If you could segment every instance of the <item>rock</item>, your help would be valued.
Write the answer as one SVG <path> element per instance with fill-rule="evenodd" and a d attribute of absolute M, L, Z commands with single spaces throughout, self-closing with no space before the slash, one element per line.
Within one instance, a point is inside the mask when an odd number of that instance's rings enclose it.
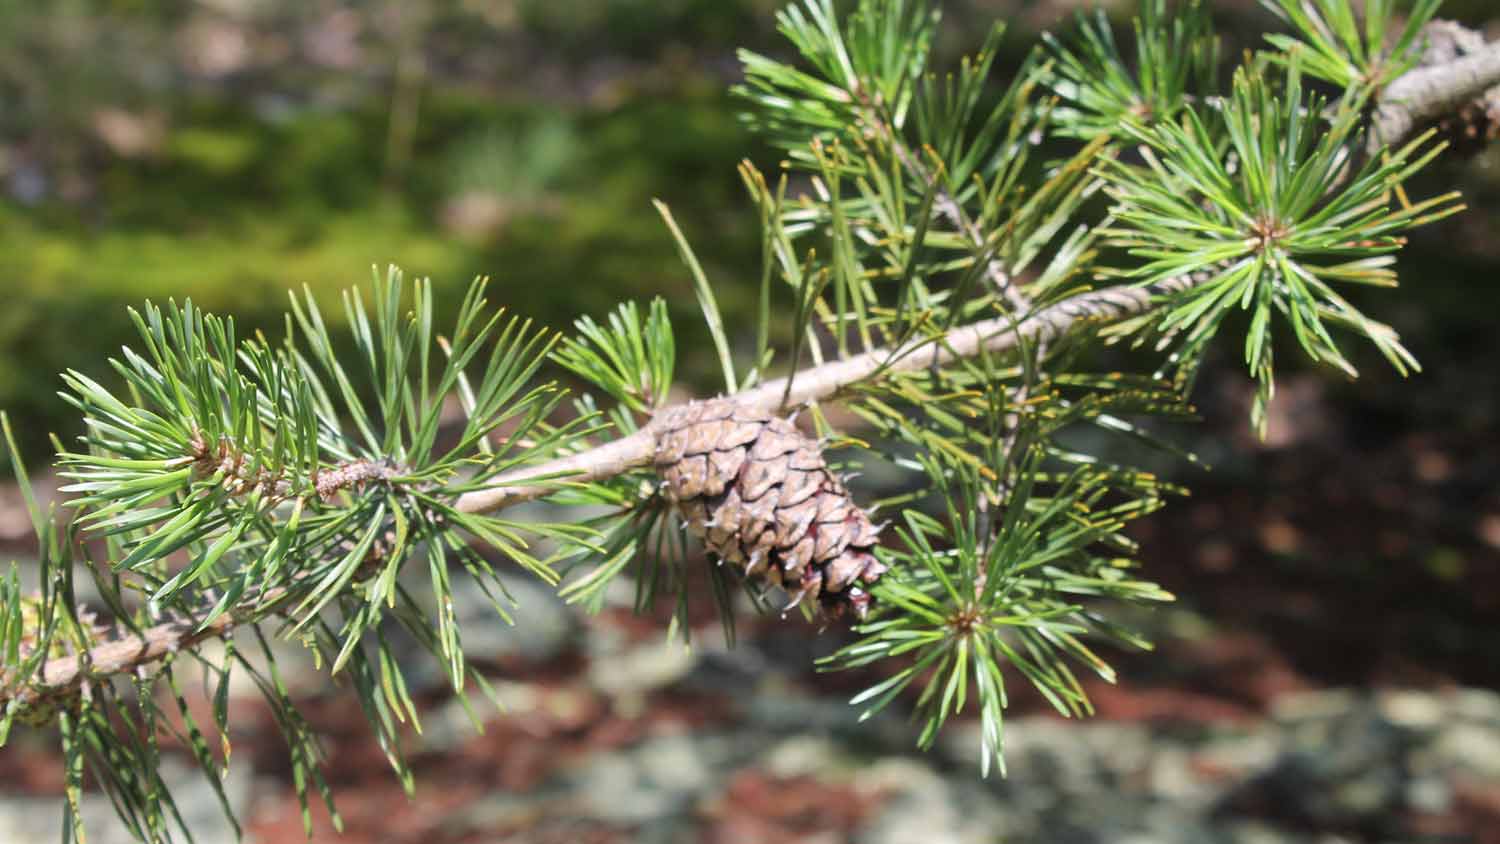
<path fill-rule="evenodd" d="M 1202 798 L 1207 788 L 1192 768 L 1192 759 L 1188 752 L 1180 748 L 1168 747 L 1158 752 L 1151 761 L 1147 770 L 1150 791 L 1153 797 L 1175 802 L 1188 803 L 1196 802 Z"/>
<path fill-rule="evenodd" d="M 1459 718 L 1500 728 L 1500 693 L 1491 690 L 1474 688 L 1457 690 L 1449 696 L 1449 706 L 1453 714 Z"/>
<path fill-rule="evenodd" d="M 573 611 L 563 603 L 554 590 L 530 577 L 521 576 L 506 578 L 506 589 L 514 600 L 513 607 L 497 594 L 515 624 L 511 626 L 498 616 L 482 588 L 465 572 L 453 572 L 452 583 L 456 614 L 461 631 L 464 650 L 469 660 L 493 662 L 516 656 L 528 662 L 544 662 L 558 656 L 575 641 L 581 626 Z"/>
<path fill-rule="evenodd" d="M 473 718 L 479 718 L 481 726 L 497 714 L 494 705 L 481 694 L 470 695 L 469 704 L 473 711 L 473 717 L 458 698 L 451 698 L 438 707 L 423 714 L 421 720 L 422 731 L 419 746 L 420 751 L 425 754 L 437 754 L 455 751 L 478 734 Z M 497 686 L 496 691 L 506 704 L 506 712 L 497 717 L 508 717 L 516 711 L 510 702 L 505 700 L 505 689 Z"/>
<path fill-rule="evenodd" d="M 499 615 L 485 590 L 465 571 L 456 566 L 450 571 L 455 616 L 466 661 L 483 665 L 518 659 L 527 663 L 543 663 L 560 655 L 576 641 L 581 626 L 573 610 L 565 605 L 549 587 L 524 574 L 505 577 L 505 588 L 513 602 L 490 581 L 485 584 L 512 619 L 513 625 Z M 391 642 L 411 693 L 417 695 L 452 686 L 443 661 L 406 636 L 397 636 Z M 409 564 L 401 576 L 418 596 L 427 622 L 436 626 L 430 585 L 425 568 Z M 320 681 L 326 683 L 326 671 Z"/>
<path fill-rule="evenodd" d="M 1456 722 L 1445 728 L 1433 747 L 1433 751 L 1442 762 L 1485 778 L 1500 781 L 1500 730 L 1492 726 L 1488 727 L 1469 722 Z"/>
<path fill-rule="evenodd" d="M 802 776 L 816 776 L 848 766 L 849 759 L 833 741 L 823 736 L 798 735 L 779 742 L 769 749 L 760 760 L 761 767 L 769 774 L 776 777 L 786 779 Z"/>
<path fill-rule="evenodd" d="M 1335 718 L 1346 713 L 1357 705 L 1357 697 L 1353 691 L 1341 689 L 1300 692 L 1282 695 L 1273 702 L 1271 709 L 1272 718 L 1281 723 L 1292 723 L 1313 720 Z"/>
<path fill-rule="evenodd" d="M 1308 839 L 1292 835 L 1259 821 L 1240 821 L 1226 824 L 1215 840 L 1222 841 L 1226 844 L 1300 844 Z M 1336 844 L 1331 841 L 1321 840 L 1318 844 Z"/>
<path fill-rule="evenodd" d="M 645 780 L 638 766 L 628 753 L 597 754 L 568 778 L 568 789 L 578 803 L 579 814 L 609 823 L 640 824 L 678 812 L 685 801 L 682 795 L 654 789 Z"/>
<path fill-rule="evenodd" d="M 162 776 L 186 827 L 198 844 L 239 844 L 234 829 L 225 817 L 212 787 L 198 767 L 167 757 L 161 764 Z M 57 840 L 61 821 L 61 800 L 57 797 L 22 797 L 0 796 L 0 842 L 39 842 Z M 89 844 L 135 844 L 138 840 L 119 819 L 108 797 L 98 792 L 85 791 L 81 811 Z M 244 763 L 232 764 L 230 775 L 222 783 L 226 798 L 243 824 L 251 792 L 251 773 Z"/>
<path fill-rule="evenodd" d="M 1352 777 L 1346 782 L 1338 784 L 1328 793 L 1329 799 L 1314 816 L 1322 815 L 1335 822 L 1378 815 L 1392 810 L 1399 805 L 1399 798 L 1402 797 L 1400 775 L 1395 770 L 1381 769 L 1374 771 L 1368 771 Z"/>
<path fill-rule="evenodd" d="M 490 833 L 498 828 L 522 828 L 533 826 L 544 814 L 544 807 L 535 794 L 513 794 L 499 792 L 486 795 L 481 799 L 468 804 L 447 819 L 444 831 L 456 838 L 472 837 L 476 833 Z"/>
<path fill-rule="evenodd" d="M 730 688 L 753 688 L 760 680 L 773 672 L 776 667 L 758 650 L 750 645 L 731 648 L 722 646 L 722 638 L 709 636 L 700 641 L 695 640 L 694 647 L 698 652 L 698 660 L 689 677 L 685 678 L 685 684 L 699 691 L 717 692 Z"/>
<path fill-rule="evenodd" d="M 1079 739 L 1089 748 L 1097 765 L 1119 782 L 1135 778 L 1153 765 L 1153 754 L 1167 747 L 1177 748 L 1178 743 L 1164 744 L 1164 736 L 1154 735 L 1144 724 L 1128 722 L 1083 720 L 1071 722 L 1071 727 L 1080 728 Z"/>
<path fill-rule="evenodd" d="M 1415 812 L 1434 814 L 1446 812 L 1450 809 L 1453 797 L 1452 790 L 1446 781 L 1438 777 L 1421 777 L 1407 783 L 1405 791 L 1406 805 Z"/>
<path fill-rule="evenodd" d="M 654 787 L 664 791 L 685 793 L 699 789 L 712 780 L 712 773 L 704 763 L 703 755 L 689 735 L 678 733 L 670 733 L 646 742 L 636 752 L 636 758 L 642 775 Z"/>
<path fill-rule="evenodd" d="M 701 796 L 718 787 L 722 772 L 730 768 L 738 755 L 723 737 L 696 737 L 686 734 L 667 734 L 652 738 L 631 749 L 597 754 L 582 761 L 562 776 L 559 788 L 581 816 L 612 825 L 679 822 Z"/>
<path fill-rule="evenodd" d="M 1270 810 L 1277 817 L 1286 817 L 1317 828 L 1352 826 L 1395 829 L 1406 800 L 1407 776 L 1411 755 L 1422 744 L 1420 734 L 1388 720 L 1388 708 L 1354 694 L 1307 694 L 1278 708 L 1277 715 L 1285 724 L 1280 731 L 1281 752 L 1271 767 L 1231 791 L 1226 804 L 1259 812 Z M 1427 706 L 1409 701 L 1396 708 L 1397 715 L 1420 722 Z"/>
<path fill-rule="evenodd" d="M 884 751 L 905 752 L 915 747 L 916 732 L 904 719 L 901 714 L 887 710 L 863 722 L 859 721 L 861 710 L 837 699 L 817 698 L 791 687 L 781 679 L 773 677 L 761 683 L 753 696 L 743 702 L 746 718 L 757 727 L 781 735 L 792 734 L 830 736 L 853 743 L 867 754 Z"/>
<path fill-rule="evenodd" d="M 628 648 L 619 652 L 592 653 L 587 673 L 588 684 L 604 693 L 619 698 L 638 698 L 648 692 L 671 685 L 689 674 L 697 663 L 697 651 L 676 639 L 664 636 L 656 641 Z"/>
<path fill-rule="evenodd" d="M 972 790 L 972 780 L 946 781 L 929 767 L 913 759 L 889 758 L 877 762 L 858 776 L 860 786 L 890 791 L 884 808 L 869 822 L 856 839 L 859 844 L 907 844 L 912 841 L 927 844 L 986 844 L 997 840 L 1020 841 L 1027 830 L 1013 823 L 999 803 Z"/>
<path fill-rule="evenodd" d="M 1220 774 L 1226 778 L 1242 778 L 1270 767 L 1275 761 L 1279 752 L 1279 736 L 1277 732 L 1269 729 L 1259 728 L 1244 732 L 1216 735 L 1208 739 L 1195 753 L 1195 760 L 1199 766 Z"/>
<path fill-rule="evenodd" d="M 1089 728 L 1078 723 L 1039 718 L 1011 721 L 1006 731 L 1005 751 L 1009 776 L 1014 783 L 1027 787 L 1045 787 L 1071 794 L 1096 792 L 1103 787 L 1096 756 L 1080 732 Z"/>
<path fill-rule="evenodd" d="M 1402 728 L 1417 731 L 1429 731 L 1437 729 L 1444 721 L 1444 710 L 1443 701 L 1431 694 L 1413 691 L 1396 691 L 1381 694 L 1377 699 L 1377 709 L 1387 722 Z"/>
<path fill-rule="evenodd" d="M 1170 803 L 1156 803 L 1147 808 L 1143 821 L 1145 832 L 1133 834 L 1127 839 L 1152 844 L 1219 844 L 1228 840 L 1223 829 L 1225 825 L 1222 820 L 1214 817 L 1211 813 L 1188 806 Z"/>

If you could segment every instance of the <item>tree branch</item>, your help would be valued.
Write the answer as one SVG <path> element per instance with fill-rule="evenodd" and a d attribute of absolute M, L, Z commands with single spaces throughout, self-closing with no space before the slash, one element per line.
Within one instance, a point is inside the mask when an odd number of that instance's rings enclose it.
<path fill-rule="evenodd" d="M 1437 118 L 1454 111 L 1500 84 L 1500 41 L 1458 58 L 1417 67 L 1393 81 L 1381 94 L 1380 102 L 1374 113 L 1370 141 L 1372 150 L 1400 143 L 1414 133 L 1417 128 Z"/>
<path fill-rule="evenodd" d="M 16 688 L 9 679 L 0 686 L 0 707 L 12 700 L 27 705 L 55 698 L 58 691 L 80 686 L 89 680 L 127 673 L 208 640 L 225 636 L 236 627 L 253 621 L 285 596 L 280 589 L 256 597 L 254 603 L 221 614 L 206 625 L 202 623 L 205 615 L 187 615 L 149 627 L 140 632 L 109 639 L 81 654 L 53 658 L 44 663 L 33 677 L 24 679 Z"/>
<path fill-rule="evenodd" d="M 1115 321 L 1148 312 L 1160 296 L 1183 292 L 1205 281 L 1207 277 L 1170 279 L 1150 287 L 1112 287 L 1079 294 L 1035 311 L 1019 320 L 1006 316 L 956 328 L 937 338 L 924 338 L 898 349 L 881 349 L 803 370 L 732 397 L 744 406 L 774 412 L 811 402 L 831 400 L 879 373 L 908 372 L 992 352 L 1014 349 L 1022 342 L 1049 344 L 1079 327 Z M 186 616 L 99 645 L 84 654 L 50 659 L 33 678 L 7 678 L 0 686 L 0 706 L 12 700 L 30 703 L 90 680 L 130 672 L 260 617 L 274 596 L 259 596 L 253 608 L 225 613 L 209 625 L 201 627 L 201 618 Z M 650 422 L 638 432 L 599 447 L 495 478 L 493 486 L 461 495 L 455 506 L 465 513 L 491 512 L 549 495 L 569 484 L 602 480 L 651 463 L 654 456 L 657 428 Z M 1376 115 L 1379 137 L 1387 144 L 1398 142 L 1418 124 L 1470 100 L 1500 82 L 1500 44 L 1491 44 L 1482 51 L 1454 61 L 1415 69 L 1394 81 L 1383 94 Z"/>
<path fill-rule="evenodd" d="M 947 188 L 938 184 L 933 186 L 935 191 L 934 206 L 942 216 L 947 217 L 961 235 L 966 236 L 976 249 L 976 260 L 981 259 L 986 245 L 986 238 L 977 224 L 969 220 L 961 207 Z M 885 134 L 899 161 L 922 183 L 928 184 L 941 179 L 941 173 L 930 174 L 912 154 L 891 125 L 883 119 L 877 119 L 876 124 Z M 997 258 L 988 258 L 985 268 L 986 276 L 1011 305 L 1013 312 L 1020 313 L 1028 309 L 1030 303 L 1015 287 L 1001 260 Z"/>
<path fill-rule="evenodd" d="M 892 121 L 865 97 L 861 96 L 861 102 L 867 112 L 866 118 L 877 132 L 882 135 L 902 165 L 921 183 L 935 188 L 934 206 L 942 216 L 947 217 L 960 234 L 968 238 L 975 248 L 975 259 L 986 261 L 985 274 L 995 288 L 1009 303 L 1013 313 L 1024 313 L 1030 309 L 1029 299 L 1017 288 L 1000 258 L 982 259 L 987 240 L 977 223 L 970 221 L 949 190 L 941 184 L 942 172 L 930 173 L 902 140 Z"/>
<path fill-rule="evenodd" d="M 772 412 L 813 402 L 830 400 L 879 373 L 909 372 L 977 356 L 982 351 L 994 352 L 1015 349 L 1021 342 L 1050 343 L 1082 325 L 1106 323 L 1147 312 L 1158 297 L 1188 290 L 1203 280 L 1170 279 L 1151 287 L 1112 287 L 1080 294 L 1041 309 L 1017 322 L 1006 316 L 956 328 L 937 338 L 925 338 L 900 348 L 882 349 L 813 367 L 733 396 L 743 406 Z M 28 704 L 50 693 L 91 679 L 124 673 L 219 635 L 260 615 L 269 596 L 264 596 L 253 613 L 225 613 L 200 630 L 200 618 L 182 617 L 100 645 L 81 656 L 54 657 L 23 688 L 0 691 L 0 704 L 11 698 Z M 462 495 L 454 506 L 465 513 L 491 512 L 548 495 L 569 484 L 602 480 L 651 463 L 655 453 L 657 428 L 653 421 L 634 434 L 593 449 L 497 478 L 494 486 Z"/>
<path fill-rule="evenodd" d="M 924 338 L 900 348 L 881 349 L 812 367 L 731 397 L 744 407 L 771 412 L 836 398 L 852 386 L 863 383 L 876 374 L 914 371 L 980 355 L 981 351 L 998 352 L 1016 348 L 1022 342 L 1049 343 L 1082 324 L 1108 322 L 1148 311 L 1156 297 L 1189 289 L 1203 280 L 1171 279 L 1150 287 L 1112 287 L 1080 294 L 1034 312 L 1018 322 L 1006 316 L 956 328 L 937 338 Z M 558 483 L 542 483 L 542 479 L 561 479 L 571 482 L 598 481 L 651 463 L 655 451 L 656 427 L 652 422 L 634 434 L 597 448 L 496 478 L 494 486 L 462 495 L 455 506 L 463 512 L 490 512 L 548 495 L 558 489 Z"/>

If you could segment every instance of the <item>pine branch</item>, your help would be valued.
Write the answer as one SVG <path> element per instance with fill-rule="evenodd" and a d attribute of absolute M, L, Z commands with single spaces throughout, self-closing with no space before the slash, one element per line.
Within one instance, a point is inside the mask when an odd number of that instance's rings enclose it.
<path fill-rule="evenodd" d="M 1159 297 L 1188 291 L 1201 280 L 1186 278 L 1169 280 L 1147 287 L 1113 287 L 1084 293 L 1048 306 L 1017 322 L 1007 316 L 953 329 L 935 340 L 924 339 L 896 349 L 881 349 L 807 369 L 787 378 L 773 380 L 730 398 L 745 408 L 771 412 L 834 398 L 877 375 L 916 371 L 989 352 L 1011 351 L 1023 343 L 1049 343 L 1085 324 L 1098 325 L 1147 312 Z M 58 657 L 47 662 L 34 680 L 20 689 L 0 690 L 0 705 L 13 698 L 25 703 L 87 680 L 130 672 L 208 639 L 220 637 L 251 618 L 245 613 L 225 613 L 204 627 L 201 616 L 188 615 L 100 645 L 80 657 Z M 649 464 L 655 452 L 660 423 L 651 422 L 632 435 L 517 473 L 496 476 L 493 486 L 461 495 L 454 507 L 462 513 L 488 513 L 544 497 L 569 484 L 603 480 Z M 276 596 L 268 595 L 259 603 L 274 602 Z"/>
<path fill-rule="evenodd" d="M 1048 343 L 1082 325 L 1109 322 L 1149 311 L 1156 297 L 1184 292 L 1200 281 L 1182 277 L 1147 287 L 1112 287 L 1077 295 L 1042 309 L 1018 321 L 1010 317 L 1000 317 L 953 329 L 935 340 L 923 339 L 895 349 L 881 349 L 802 370 L 794 375 L 769 381 L 730 398 L 745 408 L 773 412 L 836 398 L 853 385 L 867 383 L 872 376 L 916 371 L 989 352 L 1009 351 L 1025 343 Z M 491 487 L 465 494 L 456 505 L 465 512 L 491 512 L 545 496 L 557 490 L 557 484 L 540 482 L 556 478 L 576 482 L 602 480 L 651 463 L 658 431 L 653 422 L 626 438 L 518 473 L 498 476 Z"/>
<path fill-rule="evenodd" d="M 1482 50 L 1458 58 L 1416 68 L 1396 79 L 1384 90 L 1373 116 L 1370 144 L 1372 149 L 1398 144 L 1412 136 L 1419 127 L 1452 112 L 1500 85 L 1500 41 L 1486 45 Z"/>
<path fill-rule="evenodd" d="M 1180 276 L 1143 286 L 1118 286 L 1081 293 L 1042 308 L 1022 318 L 1005 316 L 955 328 L 937 337 L 921 338 L 896 348 L 880 349 L 806 369 L 730 397 L 738 406 L 770 412 L 840 397 L 850 388 L 882 375 L 916 371 L 987 353 L 1015 350 L 1025 344 L 1049 344 L 1085 325 L 1096 326 L 1146 314 L 1164 297 L 1181 294 L 1205 283 L 1209 276 Z M 83 654 L 50 659 L 30 678 L 7 677 L 0 681 L 0 704 L 35 701 L 90 680 L 131 672 L 259 618 L 280 597 L 268 591 L 250 610 L 224 612 L 205 624 L 210 613 L 184 615 L 133 634 L 101 643 Z M 551 495 L 569 485 L 607 479 L 652 462 L 660 424 L 652 422 L 625 438 L 529 468 L 496 475 L 485 488 L 464 493 L 455 502 L 455 511 L 470 514 L 488 513 Z M 1387 146 L 1403 138 L 1416 126 L 1464 103 L 1500 82 L 1500 46 L 1497 42 L 1476 55 L 1412 70 L 1393 81 L 1379 96 L 1377 111 L 1378 139 Z"/>
<path fill-rule="evenodd" d="M 190 615 L 152 626 L 140 632 L 109 640 L 78 656 L 57 657 L 46 662 L 24 687 L 10 691 L 0 689 L 0 707 L 12 700 L 28 705 L 46 699 L 61 689 L 66 689 L 90 679 L 103 679 L 114 675 L 133 673 L 136 669 L 189 649 L 202 642 L 221 637 L 264 613 L 266 606 L 275 604 L 285 593 L 284 589 L 264 594 L 255 607 L 224 613 L 204 624 L 204 616 Z"/>
<path fill-rule="evenodd" d="M 434 334 L 431 283 L 404 284 L 398 269 L 342 300 L 356 352 L 347 367 L 312 295 L 293 299 L 284 345 L 236 337 L 233 320 L 175 304 L 131 313 L 145 346 L 110 361 L 127 393 L 70 370 L 63 378 L 88 432 L 57 457 L 71 518 L 59 521 L 26 498 L 39 541 L 40 589 L 24 595 L 15 568 L 0 580 L 0 746 L 14 723 L 57 727 L 66 763 L 65 840 L 82 839 L 79 800 L 90 770 L 138 839 L 170 840 L 173 821 L 191 839 L 159 768 L 161 734 L 182 738 L 233 820 L 219 782 L 228 753 L 230 672 L 253 677 L 287 739 L 305 827 L 311 787 L 334 812 L 318 745 L 278 677 L 268 635 L 303 641 L 353 691 L 389 762 L 410 793 L 403 727 L 420 716 L 388 633 L 399 630 L 436 658 L 461 701 L 471 684 L 495 697 L 466 657 L 451 578 L 466 571 L 507 624 L 512 569 L 538 576 L 565 600 L 597 610 L 622 575 L 635 583 L 637 612 L 671 593 L 674 630 L 686 635 L 692 574 L 705 572 L 731 644 L 736 582 L 761 606 L 778 589 L 810 615 L 849 619 L 857 640 L 818 663 L 823 670 L 892 665 L 895 671 L 851 699 L 870 715 L 910 694 L 922 748 L 971 703 L 980 709 L 982 771 L 1003 760 L 1006 673 L 1016 671 L 1065 716 L 1093 712 L 1078 670 L 1114 683 L 1116 674 L 1094 644 L 1150 648 L 1109 609 L 1174 599 L 1145 577 L 1128 525 L 1187 492 L 1084 430 L 1184 456 L 1144 422 L 1191 418 L 1192 381 L 1211 343 L 1243 324 L 1244 359 L 1259 384 L 1251 421 L 1263 425 L 1274 384 L 1273 337 L 1288 331 L 1309 358 L 1356 374 L 1334 332 L 1366 338 L 1403 374 L 1419 367 L 1391 328 L 1368 317 L 1342 295 L 1348 284 L 1392 286 L 1406 232 L 1462 210 L 1457 191 L 1412 202 L 1402 186 L 1448 147 L 1494 129 L 1500 47 L 1452 24 L 1429 25 L 1441 0 L 1369 0 L 1359 20 L 1349 0 L 1263 0 L 1290 28 L 1240 65 L 1227 92 L 1215 83 L 1217 47 L 1203 3 L 1144 0 L 1127 62 L 1103 13 L 1031 56 L 999 99 L 990 95 L 1002 26 L 951 76 L 927 70 L 940 10 L 933 0 L 862 0 L 844 16 L 837 0 L 799 0 L 776 17 L 805 69 L 742 50 L 750 121 L 811 177 L 811 189 L 787 203 L 787 175 L 773 188 L 748 161 L 740 169 L 763 226 L 759 310 L 754 353 L 734 355 L 708 274 L 664 205 L 657 204 L 691 274 L 729 395 L 669 406 L 677 350 L 665 301 L 620 305 L 602 324 L 583 316 L 567 338 L 488 312 L 478 279 L 448 333 Z M 848 491 L 843 438 L 818 405 L 833 402 L 864 421 L 862 446 L 922 478 L 880 501 L 859 501 Z M 1097 372 L 1090 350 L 1119 340 L 1154 345 L 1163 364 L 1152 373 Z M 213 725 L 225 744 L 215 753 L 179 689 L 185 664 L 214 685 Z M 536 377 L 547 361 L 590 384 L 566 422 L 552 423 L 568 391 Z M 771 347 L 772 286 L 791 290 L 790 355 Z M 92 575 L 112 627 L 76 600 L 74 571 Z M 569 514 L 489 515 L 543 497 Z M 1037 162 L 1047 137 L 1080 142 L 1062 162 Z M 782 413 L 808 405 L 821 440 L 797 429 Z M 1344 92 L 1331 110 L 1306 78 Z M 237 651 L 258 642 L 267 672 Z M 107 564 L 92 558 L 83 538 L 104 543 Z M 414 581 L 424 557 L 432 591 Z"/>

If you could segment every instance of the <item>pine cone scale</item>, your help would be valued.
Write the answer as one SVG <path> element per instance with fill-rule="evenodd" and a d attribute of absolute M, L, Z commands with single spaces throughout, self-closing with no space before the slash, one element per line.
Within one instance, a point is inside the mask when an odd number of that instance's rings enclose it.
<path fill-rule="evenodd" d="M 787 480 L 788 465 L 783 456 L 769 459 L 755 459 L 752 451 L 752 462 L 742 481 L 743 497 L 752 501 L 761 499 L 775 486 Z"/>
<path fill-rule="evenodd" d="M 744 447 L 738 447 L 728 451 L 716 451 L 711 453 L 709 457 L 714 472 L 718 477 L 727 478 L 734 478 L 739 474 L 748 457 L 748 449 Z"/>
<path fill-rule="evenodd" d="M 802 503 L 811 499 L 823 489 L 821 482 L 815 473 L 808 471 L 790 471 L 784 485 L 781 500 L 783 507 Z M 837 496 L 825 496 L 822 498 L 837 500 Z"/>

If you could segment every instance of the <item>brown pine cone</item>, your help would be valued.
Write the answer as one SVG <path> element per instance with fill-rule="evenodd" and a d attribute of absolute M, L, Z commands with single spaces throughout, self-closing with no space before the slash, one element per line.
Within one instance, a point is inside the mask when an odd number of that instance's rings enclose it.
<path fill-rule="evenodd" d="M 688 528 L 723 562 L 741 566 L 746 577 L 767 580 L 793 595 L 791 606 L 813 597 L 834 617 L 846 611 L 863 618 L 871 600 L 864 587 L 876 581 L 885 570 L 872 553 L 880 531 L 850 497 L 842 482 L 829 471 L 818 444 L 797 430 L 788 420 L 740 407 L 727 398 L 685 404 L 662 411 L 654 422 L 659 430 L 654 463 Z"/>

